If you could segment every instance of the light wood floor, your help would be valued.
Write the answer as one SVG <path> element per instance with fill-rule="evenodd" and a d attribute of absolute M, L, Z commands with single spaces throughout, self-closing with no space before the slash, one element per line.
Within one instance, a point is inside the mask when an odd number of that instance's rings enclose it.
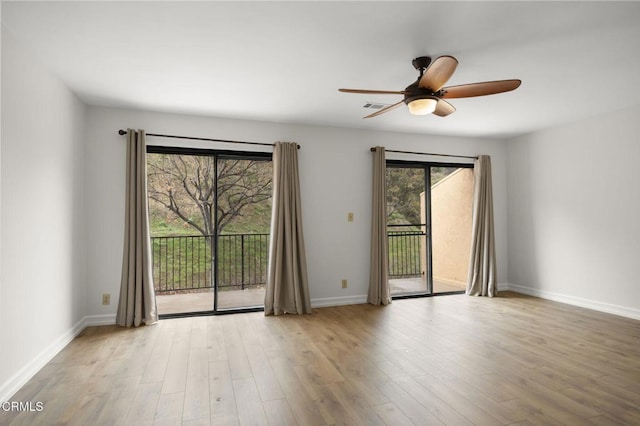
<path fill-rule="evenodd" d="M 640 321 L 628 319 L 512 293 L 504 293 L 493 299 L 459 295 L 395 301 L 388 307 L 360 305 L 315 309 L 313 315 L 266 317 L 261 312 L 244 314 L 165 320 L 154 326 L 126 330 L 110 326 L 88 328 L 11 399 L 45 403 L 43 412 L 0 413 L 0 424 L 155 425 L 194 424 L 233 424 L 310 425 L 341 424 L 498 425 L 503 424 L 640 425 Z"/>

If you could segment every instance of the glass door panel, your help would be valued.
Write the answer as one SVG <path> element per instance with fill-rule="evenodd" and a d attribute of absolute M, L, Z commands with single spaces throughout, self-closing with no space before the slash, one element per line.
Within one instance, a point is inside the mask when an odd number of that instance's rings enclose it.
<path fill-rule="evenodd" d="M 271 205 L 271 187 L 272 171 L 270 157 L 231 156 L 214 153 L 179 153 L 154 147 L 160 152 L 147 152 L 147 174 L 153 273 L 159 314 L 164 315 L 205 312 L 263 306 L 266 276 Z"/>
<path fill-rule="evenodd" d="M 422 163 L 388 162 L 386 170 L 387 197 L 387 229 L 389 281 L 392 296 L 425 295 L 464 291 L 466 286 L 470 244 L 473 185 L 473 169 L 465 165 Z"/>
<path fill-rule="evenodd" d="M 471 236 L 471 225 L 474 177 L 472 168 L 431 167 L 431 192 L 430 201 L 431 223 L 431 241 L 432 263 L 433 293 L 441 293 L 465 290 L 467 281 Z"/>
<path fill-rule="evenodd" d="M 217 212 L 218 232 L 217 236 L 218 268 L 218 293 L 217 310 L 257 307 L 263 307 L 267 275 L 270 224 L 271 218 L 272 172 L 272 162 L 261 159 L 247 159 L 221 156 L 218 160 L 218 197 Z"/>
<path fill-rule="evenodd" d="M 211 156 L 156 153 L 147 153 L 147 179 L 149 206 L 149 218 L 152 253 L 152 264 L 158 311 L 160 315 L 208 311 L 213 309 L 215 296 L 214 287 L 214 249 L 213 242 L 214 222 L 212 207 L 215 203 L 214 197 L 215 158 Z"/>
<path fill-rule="evenodd" d="M 424 202 L 427 175 L 424 168 L 412 167 L 387 167 L 386 172 L 387 194 L 387 220 L 389 279 L 392 296 L 424 293 L 429 291 L 426 234 L 426 220 Z"/>

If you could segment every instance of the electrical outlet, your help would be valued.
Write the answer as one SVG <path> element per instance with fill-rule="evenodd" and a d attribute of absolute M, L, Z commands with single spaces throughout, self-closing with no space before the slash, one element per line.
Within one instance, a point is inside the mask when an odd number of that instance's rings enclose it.
<path fill-rule="evenodd" d="M 342 282 L 342 288 L 347 288 L 348 282 L 347 284 L 347 279 L 342 279 L 341 284 Z"/>
<path fill-rule="evenodd" d="M 110 305 L 110 294 L 106 294 L 106 293 L 102 295 L 102 305 Z"/>
<path fill-rule="evenodd" d="M 352 212 L 348 212 L 347 217 L 348 222 L 353 222 L 354 220 L 354 213 Z"/>

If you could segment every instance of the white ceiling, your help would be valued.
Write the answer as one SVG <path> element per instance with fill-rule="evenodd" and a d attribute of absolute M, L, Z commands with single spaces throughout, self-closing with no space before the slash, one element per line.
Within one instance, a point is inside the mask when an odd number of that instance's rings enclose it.
<path fill-rule="evenodd" d="M 640 2 L 294 2 L 2 2 L 2 23 L 23 42 L 87 104 L 259 120 L 389 130 L 418 133 L 487 137 L 509 137 L 640 104 Z M 517 91 L 487 97 L 450 100 L 458 111 L 447 117 L 411 116 L 404 107 L 372 119 L 360 119 L 372 111 L 362 108 L 367 101 L 393 103 L 401 99 L 395 95 L 359 95 L 338 93 L 340 87 L 369 89 L 402 90 L 419 76 L 410 63 L 416 56 L 455 55 L 460 64 L 447 85 L 513 78 L 524 81 Z"/>

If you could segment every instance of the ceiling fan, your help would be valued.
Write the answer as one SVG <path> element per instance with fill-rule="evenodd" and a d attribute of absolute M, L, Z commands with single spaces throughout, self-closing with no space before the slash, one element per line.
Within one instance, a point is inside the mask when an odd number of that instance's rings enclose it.
<path fill-rule="evenodd" d="M 516 89 L 520 86 L 521 80 L 517 79 L 503 80 L 473 83 L 447 87 L 443 87 L 452 75 L 458 64 L 457 59 L 452 56 L 445 55 L 437 58 L 432 62 L 430 57 L 419 57 L 413 60 L 413 65 L 420 74 L 416 81 L 401 91 L 346 89 L 340 88 L 339 92 L 362 94 L 385 94 L 404 95 L 404 99 L 398 102 L 383 108 L 362 118 L 371 118 L 392 110 L 404 103 L 408 106 L 409 112 L 414 115 L 425 115 L 431 113 L 443 117 L 455 112 L 455 108 L 446 99 L 482 96 L 506 92 Z"/>

